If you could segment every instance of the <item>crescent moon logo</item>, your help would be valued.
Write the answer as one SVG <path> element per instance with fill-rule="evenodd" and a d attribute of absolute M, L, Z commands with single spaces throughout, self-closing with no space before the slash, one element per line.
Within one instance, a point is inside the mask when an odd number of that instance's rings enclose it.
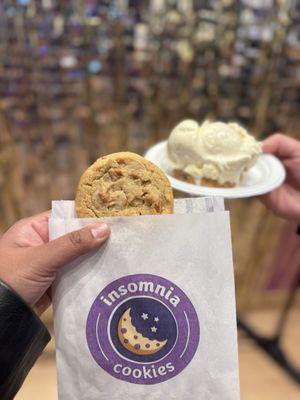
<path fill-rule="evenodd" d="M 86 338 L 91 355 L 100 367 L 115 378 L 135 384 L 150 385 L 166 381 L 179 374 L 191 361 L 197 350 L 200 338 L 200 326 L 196 310 L 190 300 L 180 287 L 165 278 L 149 274 L 135 274 L 121 277 L 111 282 L 101 290 L 90 309 L 86 324 Z"/>
<path fill-rule="evenodd" d="M 128 308 L 123 314 L 119 320 L 118 327 L 118 336 L 120 341 L 124 347 L 132 353 L 142 355 L 148 355 L 156 353 L 164 347 L 168 340 L 160 341 L 152 339 L 145 337 L 140 333 L 136 329 L 132 322 L 130 314 L 131 308 Z"/>

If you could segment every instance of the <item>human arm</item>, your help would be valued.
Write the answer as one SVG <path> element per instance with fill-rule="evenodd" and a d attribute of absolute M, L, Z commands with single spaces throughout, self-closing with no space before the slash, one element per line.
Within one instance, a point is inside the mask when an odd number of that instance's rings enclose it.
<path fill-rule="evenodd" d="M 109 237 L 109 229 L 106 224 L 95 223 L 80 230 L 70 233 L 50 242 L 48 228 L 49 211 L 36 216 L 20 220 L 8 230 L 0 239 L 0 396 L 1 400 L 10 400 L 14 397 L 30 369 L 50 339 L 49 333 L 37 315 L 42 313 L 51 303 L 51 297 L 50 288 L 59 269 L 69 262 L 93 249 L 99 247 Z"/>

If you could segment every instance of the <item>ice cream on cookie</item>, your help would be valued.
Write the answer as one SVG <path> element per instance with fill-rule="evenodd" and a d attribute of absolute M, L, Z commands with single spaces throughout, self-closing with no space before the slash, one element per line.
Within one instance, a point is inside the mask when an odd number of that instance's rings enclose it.
<path fill-rule="evenodd" d="M 168 140 L 168 154 L 173 167 L 175 176 L 186 181 L 207 186 L 224 187 L 232 187 L 237 185 L 241 179 L 242 173 L 254 165 L 259 155 L 262 151 L 261 144 L 242 127 L 236 123 L 229 123 L 205 121 L 200 126 L 195 120 L 184 120 L 173 129 Z"/>

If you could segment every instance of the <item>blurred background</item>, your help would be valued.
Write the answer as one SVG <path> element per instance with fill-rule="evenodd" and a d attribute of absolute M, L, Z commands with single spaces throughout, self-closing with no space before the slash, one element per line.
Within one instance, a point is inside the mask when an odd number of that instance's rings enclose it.
<path fill-rule="evenodd" d="M 238 121 L 261 140 L 277 130 L 300 139 L 300 2 L 296 0 L 68 0 L 1 0 L 0 8 L 0 233 L 20 218 L 51 208 L 52 199 L 73 199 L 79 177 L 86 167 L 101 155 L 126 149 L 142 154 L 154 143 L 167 138 L 173 126 L 184 118 Z M 300 300 L 296 289 L 293 305 L 286 318 L 280 318 L 292 291 L 296 287 L 300 272 L 300 240 L 296 233 L 297 225 L 277 219 L 254 198 L 227 202 L 231 217 L 238 314 L 241 321 L 261 335 L 272 337 L 282 329 L 282 343 L 288 358 L 300 370 Z M 242 399 L 300 399 L 300 386 L 245 334 L 245 329 L 241 329 L 239 341 Z M 52 341 L 29 376 L 18 396 L 19 400 L 56 399 L 54 345 Z M 52 318 L 50 310 L 43 318 L 51 330 Z"/>

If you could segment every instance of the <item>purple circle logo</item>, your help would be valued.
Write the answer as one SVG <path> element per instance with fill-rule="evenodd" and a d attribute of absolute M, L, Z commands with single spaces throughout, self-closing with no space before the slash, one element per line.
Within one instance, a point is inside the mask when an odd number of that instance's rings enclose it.
<path fill-rule="evenodd" d="M 179 374 L 191 361 L 198 347 L 200 335 L 199 321 L 195 310 L 191 302 L 181 289 L 167 279 L 158 276 L 147 274 L 138 274 L 123 277 L 112 282 L 103 289 L 97 297 L 92 306 L 87 319 L 86 333 L 88 346 L 94 359 L 103 369 L 116 378 L 136 384 L 153 384 L 165 381 Z"/>

